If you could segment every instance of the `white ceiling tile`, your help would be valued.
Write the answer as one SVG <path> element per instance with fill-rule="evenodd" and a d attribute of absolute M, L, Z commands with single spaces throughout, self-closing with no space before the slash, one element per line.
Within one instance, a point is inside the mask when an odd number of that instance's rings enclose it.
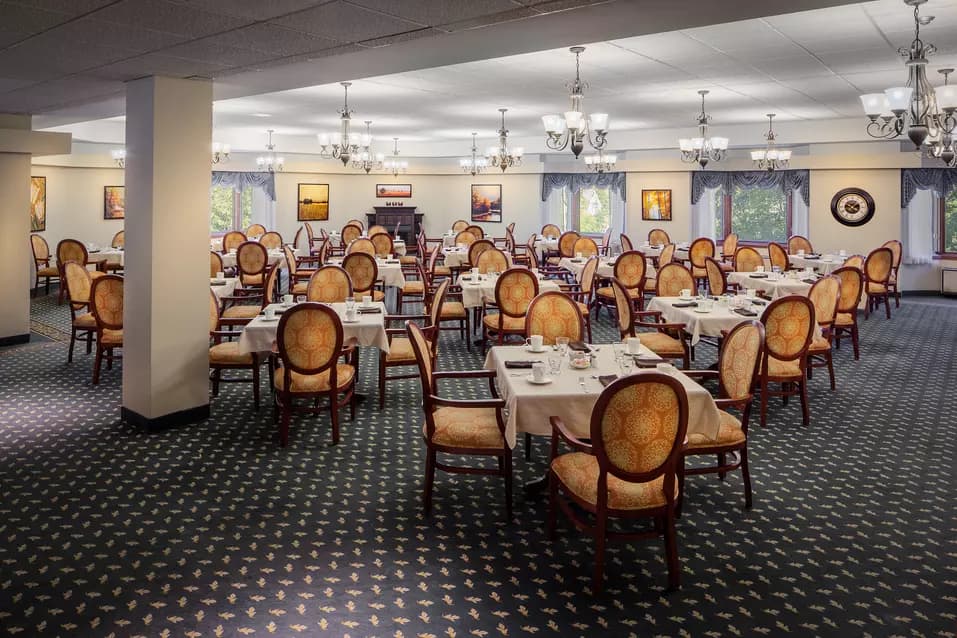
<path fill-rule="evenodd" d="M 783 57 L 801 54 L 805 52 L 791 40 L 762 20 L 756 19 L 733 23 L 704 27 L 681 31 L 686 35 L 720 51 L 733 54 L 742 53 L 748 56 L 764 56 Z"/>
<path fill-rule="evenodd" d="M 402 2 L 391 0 L 351 0 L 355 4 L 376 11 L 399 17 L 423 25 L 436 26 L 465 21 L 492 14 L 516 9 L 517 5 L 509 0 L 446 0 L 440 3 L 436 3 L 429 0 L 406 0 Z"/>
<path fill-rule="evenodd" d="M 192 0 L 171 0 L 177 4 L 184 5 L 214 13 L 257 20 L 264 20 L 292 13 L 328 2 L 328 0 Z"/>
<path fill-rule="evenodd" d="M 336 1 L 271 21 L 278 25 L 300 30 L 327 38 L 350 42 L 355 42 L 397 34 L 422 28 L 422 25 L 396 18 L 391 17 L 337 0 Z"/>

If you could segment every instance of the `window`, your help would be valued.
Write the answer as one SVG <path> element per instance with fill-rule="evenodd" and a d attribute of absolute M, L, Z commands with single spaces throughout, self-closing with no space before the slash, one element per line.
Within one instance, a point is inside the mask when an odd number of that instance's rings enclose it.
<path fill-rule="evenodd" d="M 735 186 L 730 196 L 723 194 L 723 189 L 715 189 L 711 195 L 714 199 L 711 209 L 715 211 L 715 227 L 717 236 L 722 238 L 733 232 L 737 234 L 741 242 L 785 242 L 791 233 L 791 216 L 792 210 L 791 193 L 786 194 L 778 188 L 750 188 Z"/>
<path fill-rule="evenodd" d="M 953 189 L 944 197 L 940 198 L 940 218 L 939 253 L 957 253 L 957 189 Z"/>
<path fill-rule="evenodd" d="M 611 213 L 610 192 L 608 188 L 586 187 L 579 190 L 573 195 L 569 206 L 569 198 L 565 196 L 567 189 L 563 189 L 562 204 L 562 228 L 569 230 L 574 230 L 582 234 L 590 234 L 601 235 L 611 224 Z"/>
<path fill-rule="evenodd" d="M 253 213 L 253 194 L 251 188 L 245 188 L 241 193 L 228 186 L 213 186 L 211 190 L 210 203 L 210 233 L 223 233 L 233 230 L 243 230 L 251 224 Z"/>

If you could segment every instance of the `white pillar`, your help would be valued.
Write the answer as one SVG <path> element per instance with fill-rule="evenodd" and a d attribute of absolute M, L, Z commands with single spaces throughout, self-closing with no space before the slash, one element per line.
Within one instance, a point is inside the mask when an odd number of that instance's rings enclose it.
<path fill-rule="evenodd" d="M 208 417 L 208 326 L 209 286 L 208 279 L 209 193 L 211 178 L 212 83 L 207 81 L 149 77 L 127 83 L 126 162 L 125 278 L 123 373 L 123 417 L 131 423 L 151 429 L 201 420 Z"/>

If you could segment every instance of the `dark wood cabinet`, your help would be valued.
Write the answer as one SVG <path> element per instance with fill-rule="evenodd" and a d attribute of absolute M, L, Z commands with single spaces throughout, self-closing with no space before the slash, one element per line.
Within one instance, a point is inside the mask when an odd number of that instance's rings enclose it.
<path fill-rule="evenodd" d="M 387 228 L 390 234 L 394 233 L 397 223 L 399 227 L 399 236 L 405 241 L 409 254 L 415 250 L 415 239 L 421 228 L 423 214 L 416 212 L 417 206 L 375 206 L 373 212 L 367 213 L 367 228 L 377 224 Z"/>

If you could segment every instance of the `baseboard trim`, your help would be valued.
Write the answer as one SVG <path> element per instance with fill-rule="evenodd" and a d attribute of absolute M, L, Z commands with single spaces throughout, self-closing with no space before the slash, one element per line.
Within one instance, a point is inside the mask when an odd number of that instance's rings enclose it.
<path fill-rule="evenodd" d="M 209 404 L 199 406 L 153 418 L 146 417 L 124 406 L 121 410 L 121 416 L 122 420 L 146 432 L 155 432 L 208 419 L 210 415 L 210 408 Z"/>
<path fill-rule="evenodd" d="M 4 337 L 0 337 L 0 347 L 5 346 L 18 345 L 30 342 L 30 333 L 15 335 Z"/>
<path fill-rule="evenodd" d="M 939 290 L 910 290 L 906 291 L 902 291 L 902 297 L 936 297 L 947 296 L 947 294 L 943 293 Z"/>

